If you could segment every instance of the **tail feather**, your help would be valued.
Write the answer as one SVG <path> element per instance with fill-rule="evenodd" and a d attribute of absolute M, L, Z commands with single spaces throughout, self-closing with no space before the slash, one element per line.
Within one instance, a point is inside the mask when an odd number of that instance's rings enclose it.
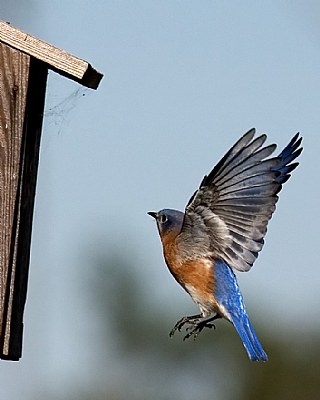
<path fill-rule="evenodd" d="M 247 315 L 246 314 L 241 316 L 241 318 L 235 315 L 231 316 L 231 320 L 241 339 L 250 359 L 253 361 L 262 361 L 264 362 L 269 361 L 267 355 L 263 349 L 253 328 Z"/>

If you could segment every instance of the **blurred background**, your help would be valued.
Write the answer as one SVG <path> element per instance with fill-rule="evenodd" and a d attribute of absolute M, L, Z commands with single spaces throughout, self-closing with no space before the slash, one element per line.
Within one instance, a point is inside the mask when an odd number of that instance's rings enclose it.
<path fill-rule="evenodd" d="M 0 399 L 116 400 L 223 399 L 316 399 L 319 393 L 320 359 L 318 216 L 319 186 L 317 178 L 320 147 L 320 3 L 316 1 L 144 1 L 0 0 L 0 18 L 89 62 L 105 75 L 97 92 L 83 88 L 52 72 L 49 76 L 34 219 L 28 297 L 26 306 L 23 357 L 20 362 L 0 362 Z M 269 134 L 268 143 L 276 142 L 282 148 L 298 130 L 305 137 L 300 166 L 281 194 L 276 214 L 270 224 L 264 249 L 250 273 L 237 274 L 252 322 L 270 360 L 267 364 L 251 363 L 233 327 L 225 321 L 218 321 L 216 330 L 203 332 L 197 340 L 183 342 L 181 334 L 169 339 L 167 334 L 180 316 L 196 313 L 197 308 L 169 274 L 163 260 L 160 242 L 154 222 L 145 212 L 165 208 L 183 209 L 203 177 L 239 137 L 251 127 Z"/>

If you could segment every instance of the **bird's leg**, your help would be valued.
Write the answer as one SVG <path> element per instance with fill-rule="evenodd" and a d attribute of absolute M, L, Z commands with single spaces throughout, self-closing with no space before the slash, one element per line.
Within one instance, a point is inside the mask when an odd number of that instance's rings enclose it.
<path fill-rule="evenodd" d="M 196 325 L 202 317 L 202 315 L 200 314 L 196 314 L 198 315 L 186 316 L 182 318 L 176 323 L 171 331 L 170 330 L 169 336 L 172 337 L 177 330 L 180 332 L 183 326 L 186 324 Z"/>
<path fill-rule="evenodd" d="M 184 338 L 183 340 L 185 340 L 193 336 L 194 341 L 204 328 L 211 328 L 215 329 L 215 325 L 211 322 L 217 319 L 221 318 L 219 314 L 217 314 L 212 317 L 209 318 L 196 321 L 194 321 L 193 325 L 195 326 L 187 328 L 188 333 L 187 334 Z"/>

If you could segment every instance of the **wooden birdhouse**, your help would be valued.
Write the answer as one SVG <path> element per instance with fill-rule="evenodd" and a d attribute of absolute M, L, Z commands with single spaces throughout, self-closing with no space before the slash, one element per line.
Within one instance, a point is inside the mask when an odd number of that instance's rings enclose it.
<path fill-rule="evenodd" d="M 32 224 L 40 144 L 48 70 L 50 69 L 89 88 L 96 89 L 102 77 L 100 73 L 94 70 L 89 63 L 13 27 L 8 23 L 0 21 L 0 359 L 19 360 L 22 354 L 23 316 L 27 292 Z"/>

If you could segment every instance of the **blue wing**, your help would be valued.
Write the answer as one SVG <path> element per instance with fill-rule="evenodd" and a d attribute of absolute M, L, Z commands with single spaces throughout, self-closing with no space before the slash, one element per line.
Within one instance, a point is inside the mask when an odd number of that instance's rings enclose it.
<path fill-rule="evenodd" d="M 214 265 L 215 283 L 214 295 L 225 317 L 233 324 L 239 335 L 248 354 L 249 358 L 253 361 L 266 361 L 268 360 L 267 356 L 262 347 L 251 324 L 247 314 L 241 293 L 235 276 L 231 268 L 223 261 L 217 260 Z"/>

